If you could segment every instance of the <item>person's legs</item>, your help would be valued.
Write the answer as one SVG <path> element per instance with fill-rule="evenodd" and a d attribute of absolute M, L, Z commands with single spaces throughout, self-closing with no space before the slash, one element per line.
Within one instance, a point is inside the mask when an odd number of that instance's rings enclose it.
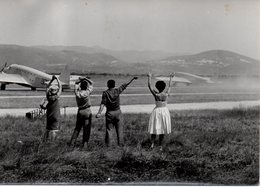
<path fill-rule="evenodd" d="M 48 130 L 50 122 L 49 121 L 47 117 L 46 118 L 46 127 L 45 132 L 43 136 L 43 142 L 47 142 L 49 138 L 49 130 Z M 47 112 L 48 112 L 48 111 L 47 110 Z"/>
<path fill-rule="evenodd" d="M 88 118 L 84 120 L 83 125 L 83 135 L 82 148 L 83 148 L 85 143 L 89 144 L 88 143 L 90 136 L 91 130 L 92 118 L 92 114 L 90 114 Z"/>
<path fill-rule="evenodd" d="M 111 128 L 113 124 L 113 116 L 111 112 L 107 112 L 105 116 L 106 120 L 106 131 L 105 138 L 105 142 L 107 146 L 110 146 Z"/>
<path fill-rule="evenodd" d="M 71 139 L 69 143 L 69 145 L 74 147 L 76 143 L 77 138 L 82 127 L 82 125 L 84 122 L 83 123 L 79 114 L 77 116 L 76 126 L 72 135 Z"/>
<path fill-rule="evenodd" d="M 106 131 L 105 138 L 105 142 L 107 146 L 110 146 L 110 140 L 111 132 L 111 128 L 110 128 L 112 125 L 112 123 L 108 121 L 106 121 Z"/>
<path fill-rule="evenodd" d="M 46 142 L 47 142 L 49 137 L 49 132 L 46 128 L 44 135 L 43 136 L 43 140 L 41 141 Z"/>
<path fill-rule="evenodd" d="M 43 142 L 53 141 L 57 139 L 57 134 L 58 130 L 50 130 L 46 129 L 46 130 L 43 137 Z"/>
<path fill-rule="evenodd" d="M 122 127 L 120 121 L 118 121 L 114 123 L 115 128 L 117 136 L 117 141 L 119 147 L 123 142 L 122 141 Z"/>
<path fill-rule="evenodd" d="M 121 111 L 119 109 L 116 114 L 113 123 L 114 121 L 114 124 L 117 136 L 117 140 L 118 146 L 121 146 L 123 143 L 123 128 L 122 123 L 123 125 L 122 120 L 123 120 Z"/>
<path fill-rule="evenodd" d="M 50 141 L 55 141 L 57 138 L 57 134 L 58 130 L 50 130 L 49 133 L 50 137 Z"/>
<path fill-rule="evenodd" d="M 164 134 L 160 134 L 159 137 L 159 145 L 162 146 L 164 138 Z"/>
<path fill-rule="evenodd" d="M 163 148 L 162 147 L 164 138 L 164 134 L 160 134 L 159 136 L 159 140 L 160 150 L 162 151 Z"/>
<path fill-rule="evenodd" d="M 156 140 L 156 134 L 151 134 L 151 148 L 154 148 L 155 138 Z"/>

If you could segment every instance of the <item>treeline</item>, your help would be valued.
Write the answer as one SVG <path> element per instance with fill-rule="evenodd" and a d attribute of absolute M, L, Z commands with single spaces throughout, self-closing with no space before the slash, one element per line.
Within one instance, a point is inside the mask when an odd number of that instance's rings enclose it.
<path fill-rule="evenodd" d="M 71 75 L 80 75 L 85 76 L 83 75 L 98 76 L 145 76 L 148 74 L 144 73 L 108 73 L 102 72 L 84 71 L 78 71 L 72 70 L 71 73 Z M 260 78 L 260 74 L 217 74 L 195 74 L 202 77 L 217 78 L 225 79 L 234 78 L 244 78 L 242 77 L 251 78 Z M 56 69 L 56 70 L 49 71 L 46 73 L 53 74 L 60 74 L 61 70 L 60 71 Z"/>
<path fill-rule="evenodd" d="M 104 73 L 88 72 L 80 72 L 82 73 L 78 72 L 71 72 L 71 75 L 90 75 L 95 76 L 95 75 L 110 76 L 145 76 L 148 74 L 141 74 L 125 73 Z"/>
<path fill-rule="evenodd" d="M 147 76 L 147 74 L 146 73 L 142 74 L 126 73 L 105 73 L 89 72 L 79 72 L 73 71 L 69 74 L 72 75 L 76 75 L 83 76 L 85 75 L 96 76 L 100 75 L 98 76 Z M 52 75 L 56 75 L 61 73 L 61 71 L 48 71 L 47 73 Z"/>

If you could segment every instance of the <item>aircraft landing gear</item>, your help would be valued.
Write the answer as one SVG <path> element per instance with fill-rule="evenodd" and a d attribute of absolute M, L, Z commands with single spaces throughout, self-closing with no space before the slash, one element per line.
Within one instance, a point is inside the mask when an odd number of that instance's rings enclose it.
<path fill-rule="evenodd" d="M 1 84 L 1 90 L 6 90 L 6 84 Z"/>

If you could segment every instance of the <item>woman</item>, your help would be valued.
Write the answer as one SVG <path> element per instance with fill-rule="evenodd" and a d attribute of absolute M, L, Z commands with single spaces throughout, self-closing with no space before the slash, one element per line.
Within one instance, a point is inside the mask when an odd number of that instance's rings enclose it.
<path fill-rule="evenodd" d="M 50 139 L 52 141 L 56 139 L 57 133 L 59 131 L 60 111 L 59 97 L 60 97 L 62 89 L 61 84 L 59 80 L 56 76 L 53 76 L 52 79 L 47 86 L 46 94 L 46 98 L 48 102 L 46 106 L 47 111 L 46 112 L 47 123 L 46 128 L 46 132 L 45 132 L 43 140 L 44 142 L 49 140 Z M 57 85 L 53 84 L 54 80 L 58 81 L 57 82 Z M 40 106 L 43 107 L 43 105 Z"/>
<path fill-rule="evenodd" d="M 162 143 L 164 138 L 164 134 L 168 134 L 171 133 L 171 119 L 169 111 L 167 107 L 166 108 L 168 98 L 170 93 L 170 90 L 173 74 L 170 75 L 170 77 L 168 89 L 167 88 L 165 92 L 166 83 L 163 81 L 157 81 L 155 85 L 155 86 L 157 90 L 154 90 L 151 86 L 151 78 L 152 74 L 148 73 L 148 87 L 150 91 L 154 97 L 156 106 L 153 110 L 149 120 L 149 124 L 148 131 L 151 135 L 151 148 L 154 148 L 154 144 L 156 137 L 156 135 L 159 135 L 159 140 L 160 150 L 162 150 Z"/>

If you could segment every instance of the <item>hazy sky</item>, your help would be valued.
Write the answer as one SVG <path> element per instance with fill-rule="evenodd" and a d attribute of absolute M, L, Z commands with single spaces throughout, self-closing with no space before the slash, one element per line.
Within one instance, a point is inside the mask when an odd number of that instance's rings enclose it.
<path fill-rule="evenodd" d="M 37 45 L 79 45 L 92 46 L 96 45 L 111 49 L 122 50 L 161 50 L 176 53 L 195 53 L 213 49 L 222 49 L 234 51 L 251 57 L 260 59 L 260 0 L 0 0 L 0 44 Z"/>

